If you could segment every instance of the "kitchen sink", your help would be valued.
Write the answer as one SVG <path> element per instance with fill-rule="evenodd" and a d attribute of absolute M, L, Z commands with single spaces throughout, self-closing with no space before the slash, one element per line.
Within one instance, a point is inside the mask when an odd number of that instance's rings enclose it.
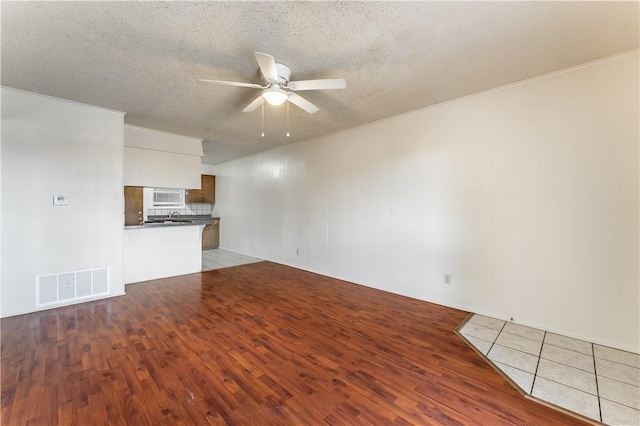
<path fill-rule="evenodd" d="M 214 225 L 218 223 L 219 218 L 214 218 L 207 215 L 196 215 L 174 216 L 168 216 L 160 215 L 154 216 L 150 215 L 146 221 L 138 225 L 127 225 L 126 228 L 131 229 L 144 228 L 180 226 L 181 225 L 199 225 L 201 226 Z"/>
<path fill-rule="evenodd" d="M 170 218 L 167 218 L 153 219 L 149 221 L 145 222 L 148 223 L 192 223 L 192 220 L 185 218 L 181 218 L 174 217 Z"/>

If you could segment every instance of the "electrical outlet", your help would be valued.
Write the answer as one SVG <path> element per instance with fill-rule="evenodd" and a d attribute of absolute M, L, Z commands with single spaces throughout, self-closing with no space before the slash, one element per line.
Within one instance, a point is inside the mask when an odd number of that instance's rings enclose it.
<path fill-rule="evenodd" d="M 451 275 L 449 274 L 444 274 L 444 284 L 449 285 L 451 284 Z"/>
<path fill-rule="evenodd" d="M 296 254 L 299 255 L 299 250 L 298 247 L 296 250 Z"/>

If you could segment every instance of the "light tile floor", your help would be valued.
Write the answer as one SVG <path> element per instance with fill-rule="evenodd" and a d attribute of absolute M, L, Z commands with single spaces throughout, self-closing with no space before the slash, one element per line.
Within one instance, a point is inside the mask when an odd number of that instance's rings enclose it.
<path fill-rule="evenodd" d="M 259 262 L 263 259 L 247 256 L 222 249 L 202 250 L 202 271 L 205 271 L 246 264 Z"/>
<path fill-rule="evenodd" d="M 534 397 L 602 423 L 610 425 L 640 425 L 640 355 L 615 349 L 480 315 L 475 314 L 457 330 L 464 338 L 526 393 Z"/>

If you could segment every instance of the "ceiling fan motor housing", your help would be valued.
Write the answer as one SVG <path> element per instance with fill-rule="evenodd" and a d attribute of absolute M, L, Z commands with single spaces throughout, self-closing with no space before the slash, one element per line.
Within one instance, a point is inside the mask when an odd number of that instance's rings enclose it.
<path fill-rule="evenodd" d="M 291 72 L 290 68 L 285 65 L 276 62 L 275 66 L 279 77 L 277 82 L 274 82 L 282 86 L 286 86 L 288 83 L 290 78 Z M 262 74 L 262 77 L 263 81 L 268 82 L 268 80 Z"/>

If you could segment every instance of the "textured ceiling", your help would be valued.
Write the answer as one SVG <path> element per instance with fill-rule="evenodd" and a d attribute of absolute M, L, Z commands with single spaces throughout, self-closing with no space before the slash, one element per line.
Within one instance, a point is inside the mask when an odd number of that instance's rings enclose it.
<path fill-rule="evenodd" d="M 205 139 L 205 163 L 216 164 L 270 148 L 326 134 L 481 91 L 638 48 L 639 44 L 639 2 L 196 2 L 1 2 L 1 85 L 127 112 L 126 123 Z M 254 89 L 197 83 L 197 78 L 261 82 L 253 51 L 268 53 L 292 69 L 292 80 L 345 77 L 348 89 L 299 93 L 321 109 L 312 115 L 290 106 L 291 137 L 286 139 L 286 107 L 265 107 L 265 137 L 261 139 L 261 112 L 243 113 L 242 109 L 260 93 Z"/>

